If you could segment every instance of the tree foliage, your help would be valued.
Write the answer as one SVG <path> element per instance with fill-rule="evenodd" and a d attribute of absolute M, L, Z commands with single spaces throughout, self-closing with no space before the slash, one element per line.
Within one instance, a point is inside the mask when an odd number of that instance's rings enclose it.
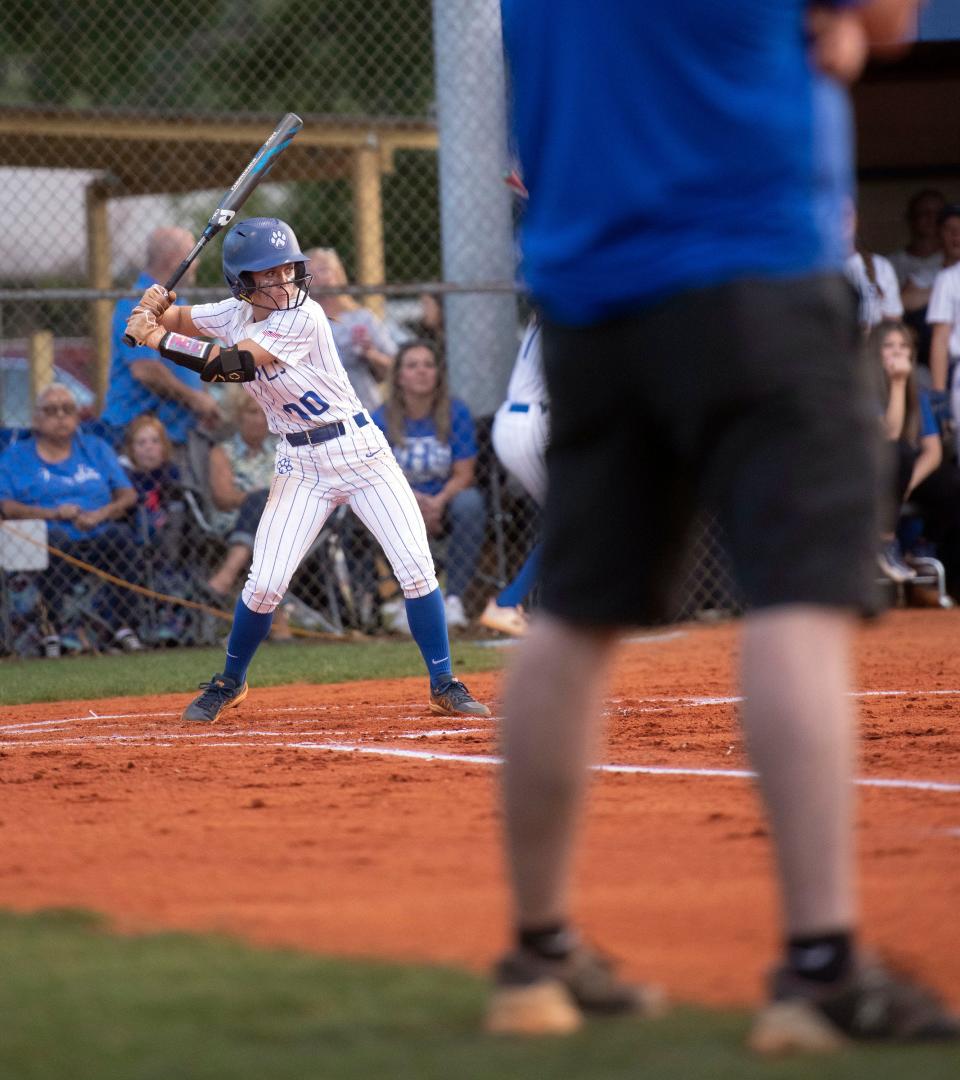
<path fill-rule="evenodd" d="M 433 88 L 430 0 L 333 0 L 297 5 L 284 0 L 177 0 L 145 7 L 120 0 L 62 0 L 49 6 L 29 0 L 7 0 L 0 8 L 0 104 L 171 111 L 246 112 L 295 111 L 341 115 L 424 115 L 431 107 Z"/>

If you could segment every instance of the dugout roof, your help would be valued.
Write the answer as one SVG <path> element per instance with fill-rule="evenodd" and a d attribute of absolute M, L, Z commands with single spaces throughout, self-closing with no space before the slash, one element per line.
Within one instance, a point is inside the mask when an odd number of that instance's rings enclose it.
<path fill-rule="evenodd" d="M 0 165 L 103 170 L 115 195 L 181 193 L 204 188 L 228 188 L 276 123 L 276 116 L 138 113 L 129 111 L 89 112 L 61 108 L 0 106 Z M 872 63 L 854 91 L 857 115 L 859 165 L 862 178 L 919 176 L 925 173 L 960 173 L 960 41 L 919 42 L 904 59 L 894 63 Z M 337 179 L 353 177 L 358 151 L 376 150 L 380 173 L 392 171 L 394 153 L 400 149 L 436 150 L 437 128 L 431 120 L 398 118 L 343 118 L 306 115 L 304 127 L 271 172 L 270 181 Z"/>
<path fill-rule="evenodd" d="M 135 195 L 179 193 L 208 188 L 228 188 L 275 126 L 277 117 L 156 114 L 121 111 L 107 113 L 36 107 L 0 107 L 0 165 L 105 171 L 114 195 Z M 401 149 L 436 149 L 437 131 L 432 122 L 402 119 L 350 119 L 306 116 L 304 126 L 270 172 L 269 182 L 347 178 L 352 176 L 357 151 L 377 150 L 380 172 L 392 171 L 394 153 Z"/>

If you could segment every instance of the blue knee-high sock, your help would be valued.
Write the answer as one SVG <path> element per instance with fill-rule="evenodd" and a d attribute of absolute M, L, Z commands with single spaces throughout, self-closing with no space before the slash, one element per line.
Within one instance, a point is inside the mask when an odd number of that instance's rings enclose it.
<path fill-rule="evenodd" d="M 228 641 L 224 674 L 241 683 L 245 680 L 247 669 L 258 647 L 269 634 L 274 613 L 254 613 L 238 597 L 233 623 Z"/>
<path fill-rule="evenodd" d="M 502 591 L 495 600 L 499 607 L 514 607 L 524 602 L 536 583 L 539 573 L 542 544 L 538 543 L 531 551 L 517 575 Z"/>
<path fill-rule="evenodd" d="M 443 599 L 439 587 L 424 597 L 405 598 L 405 608 L 411 633 L 423 656 L 429 674 L 432 687 L 448 681 L 453 675 Z"/>

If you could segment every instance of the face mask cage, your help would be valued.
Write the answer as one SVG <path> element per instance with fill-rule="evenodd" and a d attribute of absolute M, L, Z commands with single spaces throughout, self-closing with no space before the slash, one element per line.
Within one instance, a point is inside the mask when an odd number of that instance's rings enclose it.
<path fill-rule="evenodd" d="M 295 274 L 291 282 L 263 286 L 258 290 L 254 282 L 252 273 L 244 271 L 239 274 L 237 280 L 230 284 L 234 297 L 252 304 L 251 296 L 258 291 L 260 296 L 258 306 L 273 306 L 275 310 L 287 310 L 301 307 L 309 295 L 309 287 L 313 275 L 306 273 L 306 262 L 296 262 L 295 267 Z M 296 297 L 291 298 L 286 291 L 285 284 L 294 284 L 297 289 Z M 271 303 L 264 304 L 264 298 Z"/>

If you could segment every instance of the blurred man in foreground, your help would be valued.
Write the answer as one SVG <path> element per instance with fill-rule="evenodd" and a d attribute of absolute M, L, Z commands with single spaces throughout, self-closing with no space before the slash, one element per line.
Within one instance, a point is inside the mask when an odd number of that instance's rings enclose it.
<path fill-rule="evenodd" d="M 858 353 L 855 305 L 842 277 L 844 208 L 852 193 L 850 118 L 843 80 L 856 76 L 870 41 L 894 40 L 906 29 L 917 0 L 836 0 L 811 10 L 806 0 L 679 0 L 667 5 L 611 0 L 598 9 L 575 0 L 502 0 L 504 35 L 511 75 L 514 136 L 529 200 L 522 227 L 523 273 L 544 317 L 543 348 L 551 411 L 541 605 L 507 685 L 504 788 L 508 852 L 515 907 L 515 948 L 500 962 L 487 1026 L 505 1032 L 569 1032 L 588 1014 L 654 1013 L 660 1001 L 651 989 L 623 983 L 571 928 L 571 866 L 608 663 L 620 628 L 664 619 L 694 513 L 704 505 L 718 513 L 749 612 L 742 650 L 743 726 L 772 826 L 784 905 L 785 948 L 750 1040 L 759 1052 L 831 1049 L 851 1038 L 948 1038 L 960 1031 L 932 994 L 866 960 L 858 949 L 853 873 L 853 776 L 855 719 L 850 702 L 850 636 L 858 613 L 873 610 L 877 426 Z"/>

